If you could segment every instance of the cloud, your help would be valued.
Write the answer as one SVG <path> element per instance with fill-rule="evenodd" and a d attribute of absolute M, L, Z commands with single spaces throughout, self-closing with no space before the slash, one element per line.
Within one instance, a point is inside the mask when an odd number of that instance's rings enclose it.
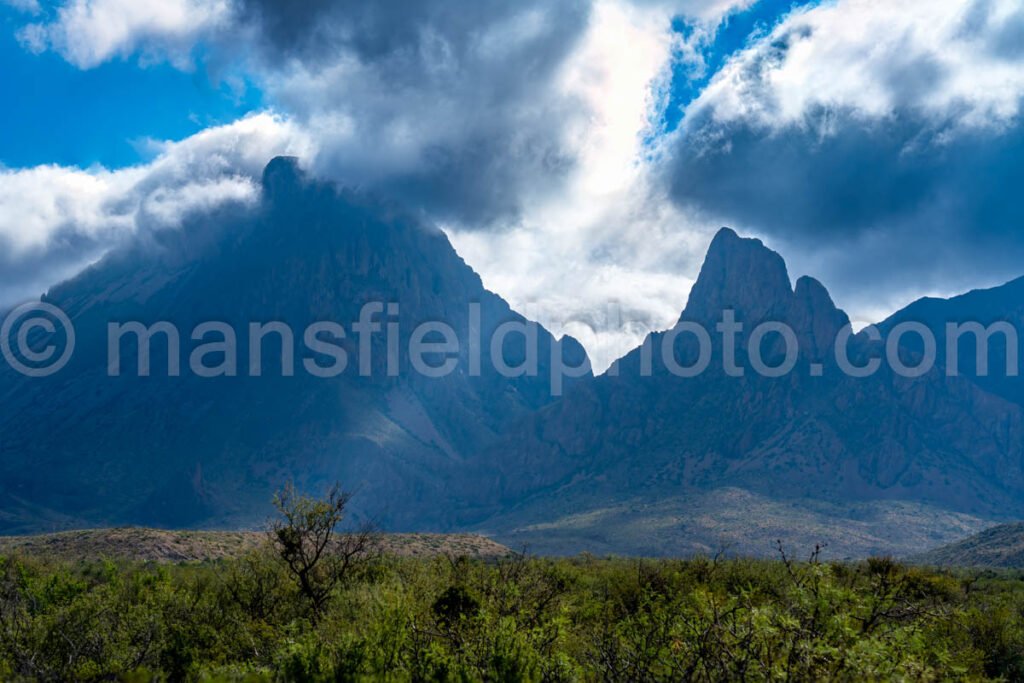
<path fill-rule="evenodd" d="M 231 202 L 249 204 L 258 196 L 257 180 L 269 154 L 297 154 L 313 158 L 316 149 L 301 131 L 281 117 L 261 113 L 219 128 L 208 129 L 179 143 L 154 143 L 156 157 L 148 164 L 112 171 L 101 168 L 83 169 L 49 166 L 20 169 L 0 169 L 0 291 L 0 304 L 7 304 L 39 294 L 132 235 L 144 230 L 177 226 L 186 216 Z"/>
<path fill-rule="evenodd" d="M 458 250 L 483 276 L 485 284 L 556 333 L 570 333 L 584 343 L 597 370 L 604 370 L 612 361 L 640 343 L 649 330 L 669 327 L 679 317 L 712 227 L 691 212 L 675 207 L 657 182 L 649 158 L 654 153 L 647 144 L 666 104 L 671 58 L 679 37 L 670 31 L 671 14 L 663 9 L 608 2 L 598 4 L 577 49 L 561 69 L 556 85 L 562 97 L 575 101 L 585 117 L 573 119 L 565 134 L 565 147 L 576 162 L 550 195 L 538 190 L 522 212 L 508 216 L 487 231 L 456 225 L 447 227 Z"/>
<path fill-rule="evenodd" d="M 967 3 L 945 0 L 896 3 L 841 0 L 794 12 L 775 29 L 730 60 L 689 107 L 673 144 L 665 177 L 678 204 L 704 211 L 740 228 L 766 235 L 795 256 L 792 260 L 836 289 L 839 301 L 859 311 L 878 313 L 880 301 L 900 303 L 924 291 L 949 293 L 965 286 L 994 283 L 1020 274 L 1024 240 L 1019 230 L 1024 211 L 1013 190 L 1024 182 L 1024 129 L 1021 125 L 1021 105 L 1024 94 L 1024 51 L 1015 49 L 1014 38 L 1024 25 L 1024 11 L 1013 1 L 983 0 Z"/>
<path fill-rule="evenodd" d="M 164 59 L 186 68 L 198 44 L 216 69 L 249 73 L 272 105 L 318 137 L 322 151 L 314 171 L 323 176 L 392 195 L 439 218 L 482 224 L 521 210 L 535 189 L 552 190 L 574 162 L 564 138 L 566 127 L 588 115 L 557 88 L 558 73 L 589 24 L 591 0 L 505 2 L 501 0 L 427 0 L 410 4 L 401 0 L 284 2 L 277 0 L 175 0 L 163 3 L 140 3 L 133 0 L 67 0 L 50 20 L 30 24 L 19 31 L 23 44 L 36 51 L 52 49 L 80 68 L 91 68 L 111 59 L 138 55 L 146 61 Z"/>
<path fill-rule="evenodd" d="M 452 0 L 432 0 L 411 4 L 397 1 L 309 3 L 296 12 L 291 4 L 253 0 L 242 9 L 243 25 L 254 28 L 263 88 L 268 98 L 303 125 L 316 131 L 324 149 L 314 170 L 321 175 L 391 194 L 439 219 L 481 225 L 520 211 L 540 193 L 558 185 L 576 161 L 565 137 L 566 129 L 587 115 L 578 102 L 558 87 L 559 74 L 588 26 L 592 7 L 583 1 L 552 3 L 535 0 L 514 3 L 486 0 L 469 4 Z"/>
<path fill-rule="evenodd" d="M 136 0 L 71 0 L 59 7 L 51 20 L 29 24 L 20 30 L 18 36 L 23 45 L 36 53 L 51 49 L 79 68 L 88 69 L 114 58 L 126 58 L 139 52 L 145 61 L 168 60 L 178 66 L 189 66 L 191 50 L 199 38 L 219 28 L 224 28 L 232 21 L 232 6 L 229 0 L 162 0 L 158 2 L 140 2 Z M 18 4 L 30 7 L 33 0 L 19 0 Z"/>
<path fill-rule="evenodd" d="M 211 6 L 190 23 L 159 19 L 162 11 L 138 4 L 129 21 L 94 30 L 86 19 L 112 10 L 111 0 L 71 0 L 40 28 L 39 49 L 54 49 L 82 69 L 115 58 L 166 59 L 187 68 L 190 54 L 202 54 L 217 66 L 239 60 L 275 110 L 288 113 L 276 126 L 288 128 L 288 140 L 301 140 L 307 165 L 320 176 L 392 196 L 445 227 L 459 251 L 481 273 L 487 285 L 552 328 L 582 337 L 601 368 L 638 343 L 649 329 L 668 327 L 678 317 L 710 234 L 717 226 L 713 216 L 671 202 L 658 174 L 659 137 L 674 61 L 684 54 L 699 69 L 700 54 L 693 41 L 706 41 L 726 14 L 752 1 L 578 0 L 561 3 L 435 0 L 411 4 L 397 0 L 288 3 L 250 0 Z M 104 170 L 55 171 L 96 187 L 96 200 L 57 193 L 70 206 L 52 217 L 44 200 L 18 211 L 45 217 L 35 262 L 56 262 L 57 245 L 67 244 L 68 263 L 78 263 L 150 220 L 171 220 L 203 197 L 236 197 L 225 188 L 215 191 L 211 178 L 245 178 L 277 152 L 273 144 L 255 139 L 229 147 L 247 150 L 254 158 L 243 162 L 228 153 L 216 172 L 200 172 L 201 183 L 187 192 L 175 176 L 151 175 L 150 165 L 132 172 L 152 179 L 143 189 L 120 170 L 105 181 Z M 186 163 L 183 150 L 163 152 L 174 168 L 198 162 L 206 148 Z M 671 29 L 679 13 L 688 15 L 695 28 L 687 37 Z M 125 216 L 110 212 L 113 204 L 128 206 Z M 195 8 L 179 2 L 180 16 Z"/>
<path fill-rule="evenodd" d="M 301 4 L 279 0 L 175 0 L 158 4 L 111 0 L 65 0 L 52 18 L 22 29 L 22 41 L 34 50 L 54 49 L 74 65 L 87 69 L 113 58 L 139 55 L 148 60 L 165 59 L 186 67 L 197 44 L 213 65 L 250 74 L 271 104 L 317 136 L 322 150 L 314 170 L 321 175 L 393 195 L 439 219 L 488 228 L 561 190 L 577 162 L 576 138 L 592 121 L 591 101 L 564 87 L 564 74 L 603 7 L 616 7 L 625 16 L 657 17 L 661 25 L 647 24 L 662 40 L 674 16 L 685 13 L 709 31 L 729 12 L 754 0 L 637 0 L 569 0 L 565 2 L 484 0 L 426 0 L 411 4 L 402 0 L 310 0 Z"/>
<path fill-rule="evenodd" d="M 808 123 L 806 114 L 820 110 L 848 110 L 864 121 L 874 120 L 911 109 L 952 131 L 967 128 L 1003 129 L 1018 117 L 1024 78 L 1019 62 L 1000 46 L 1024 18 L 1024 12 L 1014 0 L 976 0 L 967 4 L 954 0 L 917 1 L 904 3 L 878 3 L 865 0 L 844 0 L 796 11 L 769 34 L 734 59 L 719 72 L 690 110 L 695 113 L 706 112 L 718 123 L 741 120 L 775 130 Z"/>

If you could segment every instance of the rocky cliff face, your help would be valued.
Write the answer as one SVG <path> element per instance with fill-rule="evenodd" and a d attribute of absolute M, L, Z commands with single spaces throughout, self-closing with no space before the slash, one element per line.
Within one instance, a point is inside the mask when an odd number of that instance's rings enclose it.
<path fill-rule="evenodd" d="M 756 322 L 770 319 L 777 320 L 784 316 L 792 302 L 793 293 L 785 263 L 780 255 L 766 248 L 760 240 L 740 238 L 732 229 L 722 228 L 713 239 L 681 319 L 693 321 L 706 325 L 710 330 L 721 318 L 724 310 L 732 309 L 739 321 Z"/>
<path fill-rule="evenodd" d="M 578 387 L 560 402 L 526 418 L 521 428 L 507 435 L 489 457 L 503 473 L 495 499 L 517 504 L 516 521 L 490 520 L 489 527 L 504 528 L 562 505 L 581 513 L 627 499 L 649 502 L 696 495 L 722 487 L 739 487 L 769 498 L 820 502 L 910 501 L 960 513 L 995 515 L 1024 514 L 1024 421 L 1020 407 L 983 390 L 969 378 L 947 378 L 938 368 L 918 379 L 903 378 L 884 368 L 868 379 L 848 378 L 836 365 L 833 342 L 847 320 L 818 281 L 804 277 L 792 289 L 782 258 L 759 243 L 725 229 L 715 238 L 679 323 L 697 322 L 711 333 L 713 357 L 706 371 L 690 378 L 674 375 L 664 364 L 666 356 L 685 366 L 694 362 L 698 349 L 691 335 L 653 334 L 643 347 L 623 358 L 610 373 Z M 751 371 L 749 332 L 761 321 L 780 321 L 793 328 L 800 347 L 795 369 L 780 378 L 763 377 Z M 745 375 L 731 378 L 723 371 L 721 339 L 713 327 L 727 309 L 733 311 L 745 330 L 737 336 L 736 360 Z M 862 335 L 851 340 L 851 355 L 858 363 L 881 350 Z M 769 334 L 760 347 L 766 364 L 779 364 L 783 349 Z"/>
<path fill-rule="evenodd" d="M 796 333 L 801 354 L 805 359 L 824 360 L 840 329 L 849 322 L 847 316 L 834 305 L 826 289 L 815 279 L 805 276 L 799 278 L 794 289 L 791 285 L 785 262 L 780 255 L 764 246 L 760 240 L 741 238 L 729 228 L 722 228 L 713 240 L 680 321 L 696 322 L 713 334 L 726 311 L 731 311 L 736 321 L 744 324 L 744 329 L 738 336 L 741 348 L 755 326 L 766 321 L 786 323 Z"/>
<path fill-rule="evenodd" d="M 264 173 L 262 205 L 242 214 L 204 216 L 179 230 L 159 234 L 111 256 L 72 281 L 54 288 L 46 298 L 71 316 L 79 335 L 73 363 L 51 379 L 24 379 L 6 370 L 0 379 L 0 489 L 10 503 L 0 515 L 0 531 L 100 524 L 212 525 L 261 523 L 274 488 L 289 478 L 313 488 L 334 478 L 359 491 L 359 513 L 396 528 L 446 528 L 459 513 L 463 488 L 478 485 L 460 474 L 463 463 L 512 423 L 552 400 L 549 366 L 554 352 L 575 366 L 586 356 L 574 339 L 557 340 L 538 328 L 538 373 L 506 378 L 494 369 L 489 336 L 503 322 L 525 322 L 459 258 L 443 234 L 392 207 L 337 187 L 306 180 L 293 159 L 272 160 Z M 360 348 L 351 327 L 366 302 L 399 305 L 397 315 L 377 314 L 378 322 L 399 324 L 398 348 L 407 349 L 410 335 L 420 322 L 440 321 L 452 326 L 459 338 L 457 370 L 437 380 L 410 371 L 405 354 L 395 372 L 389 372 L 386 328 L 372 335 L 370 377 L 360 376 Z M 122 351 L 122 377 L 107 377 L 107 324 L 128 321 L 173 323 L 181 333 L 182 376 L 168 377 L 166 341 L 159 335 L 153 345 L 151 378 L 136 377 L 137 351 L 130 339 Z M 188 372 L 192 331 L 203 322 L 226 322 L 237 334 L 237 376 L 202 378 Z M 343 375 L 326 380 L 303 373 L 303 329 L 320 320 L 343 324 L 349 365 Z M 279 337 L 270 334 L 260 364 L 263 376 L 250 378 L 249 323 L 286 322 L 298 345 L 295 376 L 283 376 Z M 526 355 L 523 335 L 509 335 L 500 355 L 511 366 Z M 470 337 L 482 339 L 479 377 L 470 372 Z M 479 305 L 479 320 L 471 320 L 470 305 Z"/>

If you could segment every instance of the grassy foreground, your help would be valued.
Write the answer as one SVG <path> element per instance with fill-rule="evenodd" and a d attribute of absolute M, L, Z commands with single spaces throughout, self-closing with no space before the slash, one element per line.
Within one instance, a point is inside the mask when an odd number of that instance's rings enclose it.
<path fill-rule="evenodd" d="M 498 559 L 417 558 L 380 554 L 352 566 L 317 612 L 277 551 L 268 546 L 254 548 L 242 557 L 184 564 L 44 560 L 10 556 L 0 559 L 0 680 L 242 680 L 246 681 L 443 680 L 939 680 L 1024 679 L 1024 582 L 1019 575 L 941 573 L 878 559 L 856 564 L 828 564 L 815 561 L 564 559 L 509 557 Z"/>

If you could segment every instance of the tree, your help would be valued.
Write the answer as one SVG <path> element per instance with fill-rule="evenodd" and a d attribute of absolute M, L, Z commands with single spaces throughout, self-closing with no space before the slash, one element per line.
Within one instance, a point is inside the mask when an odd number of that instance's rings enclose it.
<path fill-rule="evenodd" d="M 346 580 L 363 563 L 370 559 L 378 544 L 373 530 L 368 526 L 349 533 L 339 533 L 338 528 L 344 518 L 352 494 L 342 491 L 338 484 L 332 485 L 325 498 L 319 499 L 298 493 L 292 484 L 288 484 L 275 497 L 273 502 L 280 516 L 271 524 L 271 537 L 279 556 L 284 562 L 302 594 L 310 604 L 313 622 L 320 620 L 334 588 Z"/>

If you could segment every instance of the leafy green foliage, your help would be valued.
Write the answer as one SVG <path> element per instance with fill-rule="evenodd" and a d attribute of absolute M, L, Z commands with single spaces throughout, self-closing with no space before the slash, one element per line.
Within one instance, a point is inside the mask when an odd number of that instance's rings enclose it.
<path fill-rule="evenodd" d="M 886 558 L 851 564 L 797 561 L 711 560 L 544 559 L 515 556 L 495 562 L 449 558 L 420 559 L 376 556 L 331 590 L 314 619 L 314 607 L 277 549 L 270 545 L 242 557 L 203 564 L 175 565 L 48 562 L 11 557 L 0 560 L 0 680 L 237 681 L 470 680 L 531 681 L 609 680 L 650 681 L 699 680 L 1020 680 L 1024 675 L 1024 579 L 1008 573 L 960 574 L 905 567 Z"/>

